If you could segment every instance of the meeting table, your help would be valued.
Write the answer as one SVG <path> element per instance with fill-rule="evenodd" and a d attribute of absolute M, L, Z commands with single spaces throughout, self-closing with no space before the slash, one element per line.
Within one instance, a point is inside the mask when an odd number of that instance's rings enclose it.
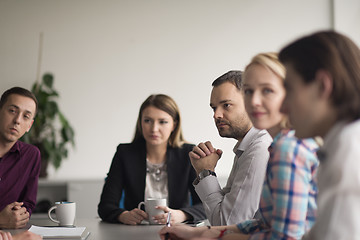
<path fill-rule="evenodd" d="M 160 238 L 158 234 L 159 230 L 165 225 L 152 225 L 144 224 L 133 226 L 121 224 L 116 224 L 103 222 L 100 218 L 96 217 L 92 218 L 79 218 L 75 220 L 75 225 L 78 227 L 86 227 L 90 233 L 86 239 L 87 240 L 117 240 L 121 239 L 138 240 L 159 240 Z M 27 229 L 32 225 L 39 226 L 56 226 L 56 223 L 51 222 L 47 217 L 38 217 L 34 218 L 32 217 L 29 222 L 27 227 L 23 229 L 14 230 L 10 230 L 11 233 L 14 234 L 18 233 Z"/>

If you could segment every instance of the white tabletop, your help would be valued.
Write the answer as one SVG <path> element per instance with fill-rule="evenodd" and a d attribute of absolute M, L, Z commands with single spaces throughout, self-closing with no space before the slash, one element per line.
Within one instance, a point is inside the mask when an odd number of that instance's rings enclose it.
<path fill-rule="evenodd" d="M 117 240 L 121 239 L 142 240 L 146 239 L 149 240 L 159 240 L 160 238 L 157 232 L 164 226 L 160 225 L 140 225 L 134 226 L 119 224 L 114 224 L 102 222 L 100 218 L 84 219 L 76 219 L 76 227 L 86 227 L 91 233 L 87 239 L 88 240 Z M 56 226 L 56 224 L 47 219 L 43 218 L 35 218 L 30 220 L 29 228 L 31 225 L 42 226 Z M 24 229 L 20 230 L 10 230 L 14 234 L 18 232 L 24 231 Z"/>

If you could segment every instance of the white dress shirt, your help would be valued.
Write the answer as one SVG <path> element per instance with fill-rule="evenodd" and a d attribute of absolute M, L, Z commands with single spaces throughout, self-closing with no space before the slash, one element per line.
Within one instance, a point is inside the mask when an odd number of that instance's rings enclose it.
<path fill-rule="evenodd" d="M 318 240 L 322 239 L 331 240 L 360 240 L 360 119 L 352 123 L 348 124 L 343 122 L 336 124 L 324 138 L 324 144 L 318 153 L 320 164 L 318 175 L 318 216 L 312 229 L 302 238 L 308 240 Z"/>
<path fill-rule="evenodd" d="M 212 225 L 232 225 L 253 218 L 259 206 L 259 202 L 269 155 L 268 148 L 272 141 L 271 136 L 264 130 L 260 130 L 251 128 L 242 141 L 237 143 L 234 148 L 235 155 L 233 166 L 225 187 L 222 190 L 216 176 L 208 176 L 201 180 L 195 187 L 196 191 L 203 203 L 207 217 Z"/>

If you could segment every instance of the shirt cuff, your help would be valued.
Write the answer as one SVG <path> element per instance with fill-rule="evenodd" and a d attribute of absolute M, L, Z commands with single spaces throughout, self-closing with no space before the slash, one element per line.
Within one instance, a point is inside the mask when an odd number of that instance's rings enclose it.
<path fill-rule="evenodd" d="M 203 179 L 196 185 L 194 185 L 195 189 L 195 190 L 202 201 L 203 200 L 207 198 L 205 197 L 208 197 L 210 193 L 219 192 L 223 191 L 222 190 L 218 181 L 217 177 L 210 175 Z"/>

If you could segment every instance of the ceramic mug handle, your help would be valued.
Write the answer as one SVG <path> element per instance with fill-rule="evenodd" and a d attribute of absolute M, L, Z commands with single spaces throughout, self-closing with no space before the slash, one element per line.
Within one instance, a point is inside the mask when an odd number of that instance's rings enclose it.
<path fill-rule="evenodd" d="M 145 202 L 140 202 L 138 205 L 138 209 L 142 210 L 141 209 L 141 206 L 144 205 L 145 207 Z"/>
<path fill-rule="evenodd" d="M 51 207 L 48 211 L 48 216 L 50 219 L 52 221 L 59 224 L 60 222 L 59 221 L 52 218 L 50 213 L 52 213 L 50 212 L 57 208 L 57 206 L 55 206 Z"/>

